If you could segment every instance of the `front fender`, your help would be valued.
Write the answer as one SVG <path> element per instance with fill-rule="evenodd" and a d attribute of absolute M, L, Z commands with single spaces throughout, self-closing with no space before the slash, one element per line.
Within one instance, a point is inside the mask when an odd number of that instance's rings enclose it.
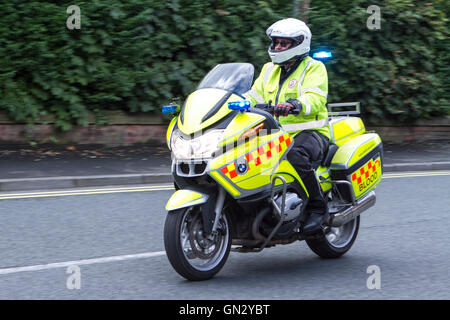
<path fill-rule="evenodd" d="M 201 193 L 196 191 L 184 189 L 185 190 L 178 190 L 171 196 L 166 205 L 166 210 L 171 211 L 195 205 L 206 203 L 209 197 L 209 195 Z"/>

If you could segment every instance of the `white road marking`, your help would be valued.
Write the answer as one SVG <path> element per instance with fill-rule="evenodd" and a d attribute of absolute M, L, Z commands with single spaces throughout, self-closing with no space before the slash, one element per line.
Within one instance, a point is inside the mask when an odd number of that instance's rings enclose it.
<path fill-rule="evenodd" d="M 162 256 L 166 254 L 165 250 L 156 252 L 151 252 L 136 254 L 106 257 L 62 262 L 20 267 L 13 267 L 0 269 L 0 275 L 24 272 L 63 268 L 73 265 L 86 265 L 121 261 L 148 258 Z M 0 199 L 11 199 L 35 197 L 41 197 L 64 196 L 88 194 L 100 194 L 122 192 L 137 192 L 148 191 L 173 190 L 173 186 L 168 184 L 166 185 L 134 187 L 126 187 L 120 188 L 116 187 L 112 188 L 72 190 L 66 191 L 56 191 L 36 192 L 9 194 L 0 194 Z M 404 172 L 383 174 L 383 178 L 423 177 L 424 176 L 439 176 L 450 175 L 450 171 L 425 171 L 423 172 Z"/>
<path fill-rule="evenodd" d="M 51 269 L 59 268 L 63 268 L 74 265 L 80 266 L 81 265 L 88 265 L 93 264 L 113 262 L 129 260 L 148 258 L 156 257 L 165 255 L 167 253 L 164 251 L 159 251 L 157 252 L 149 252 L 145 253 L 115 256 L 99 258 L 87 259 L 71 261 L 54 263 L 38 265 L 19 267 L 13 267 L 0 269 L 0 275 L 15 273 L 24 272 L 44 270 Z"/>
<path fill-rule="evenodd" d="M 406 163 L 388 164 L 387 164 L 382 165 L 387 168 L 394 167 L 399 167 L 418 166 L 427 166 L 429 167 L 433 165 L 449 165 L 450 163 L 449 161 L 440 161 L 442 162 L 438 162 L 416 163 Z"/>
<path fill-rule="evenodd" d="M 13 199 L 33 198 L 48 197 L 74 196 L 81 195 L 107 194 L 116 193 L 139 192 L 157 191 L 166 190 L 174 190 L 173 184 L 169 184 L 165 185 L 148 186 L 128 187 L 116 187 L 112 188 L 90 189 L 82 189 L 66 190 L 52 191 L 32 192 L 10 193 L 6 193 L 0 194 L 0 200 Z"/>
<path fill-rule="evenodd" d="M 138 186 L 116 187 L 94 188 L 93 187 L 84 189 L 78 189 L 64 190 L 50 191 L 44 190 L 46 191 L 41 191 L 13 193 L 9 193 L 6 195 L 12 196 L 17 195 L 21 195 L 25 194 L 29 195 L 44 194 L 42 193 L 51 194 L 55 194 L 64 192 L 67 193 L 74 192 L 107 191 L 137 189 L 135 190 L 143 189 L 156 188 L 154 189 L 161 188 L 173 187 L 173 184 L 162 184 L 160 185 L 150 185 Z"/>
<path fill-rule="evenodd" d="M 425 171 L 423 172 L 407 172 L 391 173 L 383 174 L 383 179 L 386 178 L 396 178 L 413 177 L 417 177 L 438 176 L 443 176 L 450 175 L 450 171 Z"/>
<path fill-rule="evenodd" d="M 173 184 L 163 184 L 159 185 L 151 185 L 127 187 L 94 188 L 86 189 L 75 189 L 67 190 L 32 192 L 8 193 L 0 193 L 0 200 L 17 199 L 32 198 L 55 197 L 87 195 L 104 194 L 118 193 L 141 192 L 174 190 Z M 383 179 L 398 178 L 415 177 L 438 176 L 445 176 L 450 175 L 450 171 L 442 170 L 440 171 L 405 172 L 395 172 L 383 174 Z"/>

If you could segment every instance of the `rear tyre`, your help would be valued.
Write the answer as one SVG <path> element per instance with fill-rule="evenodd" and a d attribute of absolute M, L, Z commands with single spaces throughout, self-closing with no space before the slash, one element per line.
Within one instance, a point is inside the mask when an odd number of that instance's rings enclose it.
<path fill-rule="evenodd" d="M 198 207 L 190 207 L 180 210 L 169 212 L 166 218 L 164 230 L 164 242 L 167 256 L 172 266 L 180 275 L 189 280 L 196 281 L 206 280 L 212 278 L 216 273 L 220 271 L 228 258 L 231 246 L 231 227 L 226 212 L 219 221 L 218 233 L 211 239 L 204 237 L 202 216 Z"/>
<path fill-rule="evenodd" d="M 345 254 L 352 246 L 357 236 L 359 228 L 360 222 L 360 215 L 358 217 L 340 227 L 332 227 L 330 232 L 328 234 L 324 235 L 318 239 L 307 239 L 306 242 L 310 249 L 319 256 L 323 258 L 338 258 Z"/>

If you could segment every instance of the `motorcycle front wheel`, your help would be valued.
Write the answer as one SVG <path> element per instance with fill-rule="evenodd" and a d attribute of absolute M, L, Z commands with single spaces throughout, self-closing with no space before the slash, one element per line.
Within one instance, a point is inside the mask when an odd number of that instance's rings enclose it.
<path fill-rule="evenodd" d="M 224 213 L 219 221 L 218 232 L 211 238 L 204 235 L 202 215 L 199 207 L 188 207 L 180 210 L 169 212 L 166 218 L 164 230 L 164 243 L 167 256 L 172 266 L 180 275 L 189 280 L 196 281 L 206 280 L 211 278 L 220 271 L 229 256 L 231 245 L 231 226 L 226 213 Z"/>

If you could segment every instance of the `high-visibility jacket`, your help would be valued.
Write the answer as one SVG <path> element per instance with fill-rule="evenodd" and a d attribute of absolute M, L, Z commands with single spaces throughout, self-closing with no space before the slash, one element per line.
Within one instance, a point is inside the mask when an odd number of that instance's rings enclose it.
<path fill-rule="evenodd" d="M 328 113 L 326 105 L 328 90 L 328 80 L 325 65 L 321 62 L 307 56 L 300 64 L 295 71 L 290 74 L 283 83 L 280 83 L 281 67 L 270 62 L 264 65 L 259 76 L 255 81 L 251 89 L 244 96 L 250 101 L 252 106 L 258 103 L 267 103 L 271 100 L 273 105 L 287 101 L 289 99 L 296 99 L 302 103 L 302 109 L 299 115 L 294 115 L 290 114 L 285 117 L 280 117 L 279 121 L 283 128 L 291 134 L 294 135 L 303 130 L 316 130 L 325 136 L 330 140 L 330 134 L 328 124 Z"/>

